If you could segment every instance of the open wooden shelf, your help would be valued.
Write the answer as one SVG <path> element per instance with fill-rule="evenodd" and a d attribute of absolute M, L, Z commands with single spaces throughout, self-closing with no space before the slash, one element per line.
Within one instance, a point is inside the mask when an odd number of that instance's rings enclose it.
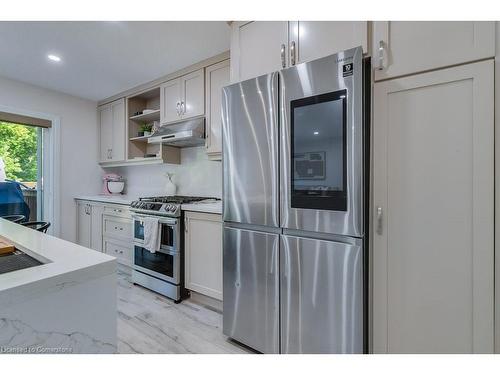
<path fill-rule="evenodd" d="M 159 121 L 160 119 L 160 110 L 158 109 L 153 112 L 149 112 L 149 113 L 132 116 L 129 119 L 133 121 L 138 122 L 148 123 L 154 121 Z"/>

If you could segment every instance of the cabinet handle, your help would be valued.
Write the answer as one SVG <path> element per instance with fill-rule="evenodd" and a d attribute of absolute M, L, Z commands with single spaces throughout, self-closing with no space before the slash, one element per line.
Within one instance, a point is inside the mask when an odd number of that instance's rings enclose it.
<path fill-rule="evenodd" d="M 376 232 L 378 235 L 382 235 L 383 231 L 383 214 L 382 207 L 378 206 L 376 210 L 376 217 L 377 223 L 376 228 Z"/>
<path fill-rule="evenodd" d="M 384 68 L 384 58 L 385 50 L 384 41 L 382 40 L 379 41 L 378 54 L 378 59 L 377 70 L 383 70 Z"/>
<path fill-rule="evenodd" d="M 188 231 L 187 218 L 186 217 L 184 221 L 185 229 L 186 234 Z"/>
<path fill-rule="evenodd" d="M 184 102 L 185 101 L 181 101 L 181 105 L 180 107 L 181 111 L 181 115 L 184 115 L 186 112 L 186 106 Z"/>
<path fill-rule="evenodd" d="M 286 59 L 285 52 L 286 52 L 285 48 L 286 48 L 285 44 L 281 44 L 281 58 L 282 68 L 285 68 L 286 66 Z"/>
<path fill-rule="evenodd" d="M 176 111 L 178 116 L 180 116 L 180 107 L 181 103 L 179 102 L 177 102 L 176 105 Z"/>
<path fill-rule="evenodd" d="M 290 63 L 293 67 L 296 63 L 296 54 L 295 45 L 295 41 L 292 41 L 290 45 Z"/>

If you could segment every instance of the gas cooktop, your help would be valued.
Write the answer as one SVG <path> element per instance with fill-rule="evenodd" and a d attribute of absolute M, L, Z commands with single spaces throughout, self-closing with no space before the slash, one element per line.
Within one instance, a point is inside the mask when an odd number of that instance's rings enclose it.
<path fill-rule="evenodd" d="M 132 202 L 130 206 L 132 211 L 145 214 L 177 217 L 181 215 L 181 204 L 194 203 L 204 201 L 210 202 L 219 200 L 218 198 L 185 196 L 179 196 L 167 196 L 151 197 L 139 198 L 139 200 Z"/>

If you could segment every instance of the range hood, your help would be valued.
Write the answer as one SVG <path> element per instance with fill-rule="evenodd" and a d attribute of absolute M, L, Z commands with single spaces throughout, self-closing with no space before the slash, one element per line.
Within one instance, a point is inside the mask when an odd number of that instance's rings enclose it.
<path fill-rule="evenodd" d="M 169 125 L 163 125 L 148 139 L 148 143 L 152 143 L 154 144 L 161 143 L 175 147 L 190 147 L 204 145 L 205 143 L 205 118 L 198 118 L 189 120 Z"/>

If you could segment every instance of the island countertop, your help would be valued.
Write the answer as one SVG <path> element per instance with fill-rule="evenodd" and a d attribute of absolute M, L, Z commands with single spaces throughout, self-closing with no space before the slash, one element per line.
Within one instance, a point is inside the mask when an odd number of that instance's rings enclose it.
<path fill-rule="evenodd" d="M 72 285 L 115 273 L 116 267 L 116 259 L 107 255 L 52 236 L 31 229 L 0 218 L 0 236 L 12 243 L 20 250 L 43 263 L 38 266 L 0 274 L 0 306 L 9 303 L 18 302 L 23 299 L 35 297 L 40 293 L 44 294 L 55 290 L 59 290 L 67 284 Z"/>

